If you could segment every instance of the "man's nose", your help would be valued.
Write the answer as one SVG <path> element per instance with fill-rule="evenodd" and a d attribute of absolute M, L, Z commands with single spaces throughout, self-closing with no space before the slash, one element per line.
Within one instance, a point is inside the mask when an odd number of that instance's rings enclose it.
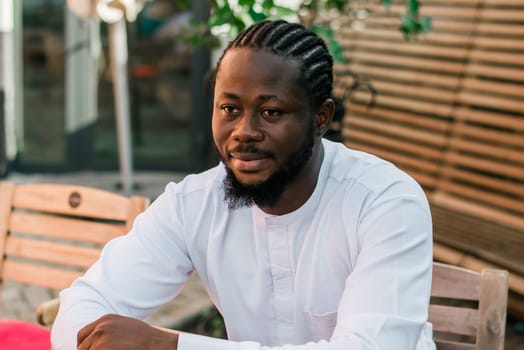
<path fill-rule="evenodd" d="M 251 113 L 244 113 L 239 119 L 238 117 L 232 136 L 235 140 L 242 142 L 259 141 L 263 139 L 263 134 L 260 128 L 260 122 L 259 117 Z"/>

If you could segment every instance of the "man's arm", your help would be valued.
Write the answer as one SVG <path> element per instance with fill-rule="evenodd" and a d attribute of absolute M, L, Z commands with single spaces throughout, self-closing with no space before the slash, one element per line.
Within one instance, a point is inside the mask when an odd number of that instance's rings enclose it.
<path fill-rule="evenodd" d="M 371 199 L 359 216 L 358 231 L 359 254 L 352 272 L 346 281 L 345 288 L 338 309 L 337 324 L 332 335 L 329 339 L 304 344 L 269 347 L 256 342 L 238 342 L 185 333 L 180 333 L 177 342 L 177 350 L 362 350 L 390 349 L 394 350 L 435 349 L 431 339 L 431 329 L 426 325 L 431 279 L 432 252 L 431 222 L 428 205 L 422 195 L 410 195 L 402 185 L 388 189 L 389 195 Z M 138 335 L 157 336 L 149 333 L 135 332 L 130 328 L 121 333 Z M 342 209 L 343 213 L 357 209 L 349 206 Z M 422 340 L 428 343 L 417 344 Z"/>
<path fill-rule="evenodd" d="M 106 314 L 116 314 L 144 320 L 158 307 L 170 301 L 182 288 L 193 268 L 182 238 L 182 224 L 177 216 L 176 210 L 175 195 L 169 192 L 169 185 L 165 193 L 155 200 L 148 209 L 137 217 L 130 233 L 112 240 L 105 246 L 99 259 L 83 276 L 75 281 L 71 286 L 60 293 L 60 309 L 52 329 L 52 343 L 55 350 L 76 350 L 78 330 Z"/>
<path fill-rule="evenodd" d="M 413 188 L 406 188 L 402 185 L 394 185 L 372 199 L 363 208 L 350 207 L 352 202 L 348 197 L 347 207 L 341 208 L 343 213 L 359 212 L 357 233 L 359 253 L 350 275 L 347 279 L 338 310 L 337 324 L 331 338 L 305 344 L 268 347 L 256 342 L 237 342 L 184 333 L 179 333 L 177 349 L 182 350 L 362 350 L 394 349 L 405 350 L 435 349 L 431 339 L 431 331 L 426 325 L 431 280 L 432 252 L 431 221 L 423 193 L 413 195 Z M 132 315 L 126 313 L 126 308 L 112 304 L 96 293 L 91 293 L 91 304 L 72 314 L 65 310 L 63 314 L 78 315 L 85 318 L 82 326 L 108 313 L 115 313 L 137 317 L 136 304 Z M 153 334 L 151 330 L 133 331 L 134 325 L 111 319 L 103 322 L 118 324 L 129 337 L 164 337 L 168 341 L 167 335 Z M 127 300 L 127 293 L 137 292 L 119 285 L 118 290 L 125 293 L 115 300 Z M 422 331 L 428 344 L 416 347 Z M 134 270 L 122 266 L 116 271 L 126 274 Z M 75 322 L 75 317 L 70 317 L 59 323 L 63 326 L 69 321 Z M 105 311 L 97 316 L 95 311 L 101 304 Z M 132 280 L 133 286 L 140 286 L 141 281 Z M 110 267 L 110 276 L 119 276 Z M 74 349 L 74 347 L 61 347 L 54 346 L 58 349 Z M 175 249 L 174 255 L 185 255 Z M 118 264 L 118 259 L 111 259 L 112 263 Z M 93 313 L 84 317 L 82 312 Z M 146 324 L 139 325 L 144 328 L 151 327 Z M 79 296 L 70 299 L 78 302 Z M 140 299 L 149 300 L 149 296 Z M 75 307 L 71 301 L 69 307 Z M 65 300 L 69 293 L 64 293 Z M 112 279 L 106 276 L 105 281 Z M 348 227 L 355 223 L 347 223 Z"/>

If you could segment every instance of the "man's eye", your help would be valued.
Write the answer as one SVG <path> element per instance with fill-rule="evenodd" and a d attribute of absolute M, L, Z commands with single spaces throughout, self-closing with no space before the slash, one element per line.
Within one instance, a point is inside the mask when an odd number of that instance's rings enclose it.
<path fill-rule="evenodd" d="M 232 115 L 238 113 L 238 109 L 236 107 L 229 105 L 225 105 L 220 108 L 227 114 Z"/>
<path fill-rule="evenodd" d="M 267 108 L 269 109 L 264 109 L 262 113 L 264 117 L 273 118 L 279 117 L 282 113 L 280 110 L 276 109 L 275 109 Z"/>

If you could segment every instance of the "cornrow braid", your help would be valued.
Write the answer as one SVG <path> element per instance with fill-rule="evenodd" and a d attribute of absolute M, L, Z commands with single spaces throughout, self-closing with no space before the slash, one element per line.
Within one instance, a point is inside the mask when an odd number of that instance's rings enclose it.
<path fill-rule="evenodd" d="M 333 82 L 333 60 L 323 40 L 314 33 L 298 23 L 289 23 L 283 20 L 270 21 L 266 20 L 254 24 L 243 31 L 229 44 L 219 61 L 217 66 L 217 70 L 222 59 L 229 49 L 236 48 L 246 48 L 267 50 L 275 54 L 293 59 L 299 62 L 303 81 L 312 100 L 313 107 L 318 108 L 326 99 L 331 98 Z"/>

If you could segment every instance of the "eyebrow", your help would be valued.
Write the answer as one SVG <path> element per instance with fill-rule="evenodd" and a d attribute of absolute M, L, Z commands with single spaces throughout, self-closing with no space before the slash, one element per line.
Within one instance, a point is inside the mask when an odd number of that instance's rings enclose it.
<path fill-rule="evenodd" d="M 281 100 L 275 95 L 260 95 L 258 98 L 258 99 L 263 101 L 276 100 Z M 224 92 L 220 94 L 226 98 L 238 100 L 240 97 L 234 93 Z"/>
<path fill-rule="evenodd" d="M 259 99 L 264 101 L 273 100 L 279 100 L 278 96 L 274 95 L 263 95 L 259 96 Z"/>

